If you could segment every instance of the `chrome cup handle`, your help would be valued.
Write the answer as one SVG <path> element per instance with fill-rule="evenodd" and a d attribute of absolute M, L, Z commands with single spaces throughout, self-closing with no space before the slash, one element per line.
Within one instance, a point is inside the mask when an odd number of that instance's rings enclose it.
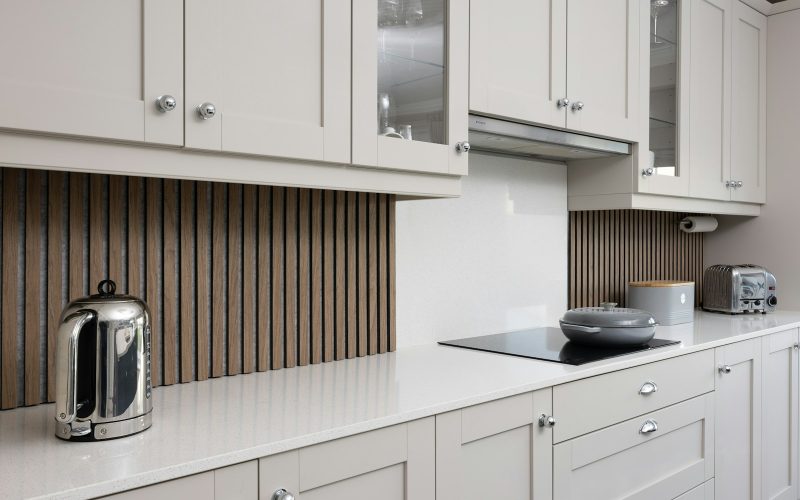
<path fill-rule="evenodd" d="M 77 406 L 76 396 L 78 340 L 81 330 L 85 324 L 93 319 L 97 314 L 91 310 L 80 310 L 65 318 L 58 330 L 56 348 L 56 395 L 55 404 L 57 421 L 63 423 L 70 423 L 76 418 Z"/>

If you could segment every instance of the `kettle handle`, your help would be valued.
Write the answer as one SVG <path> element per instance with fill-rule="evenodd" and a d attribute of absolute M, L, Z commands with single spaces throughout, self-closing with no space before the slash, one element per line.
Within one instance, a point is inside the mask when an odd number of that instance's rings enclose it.
<path fill-rule="evenodd" d="M 84 325 L 95 317 L 96 313 L 91 310 L 79 310 L 64 319 L 57 332 L 56 361 L 56 393 L 55 405 L 57 422 L 70 423 L 75 419 L 77 411 L 76 407 L 77 379 L 77 360 L 79 335 Z"/>

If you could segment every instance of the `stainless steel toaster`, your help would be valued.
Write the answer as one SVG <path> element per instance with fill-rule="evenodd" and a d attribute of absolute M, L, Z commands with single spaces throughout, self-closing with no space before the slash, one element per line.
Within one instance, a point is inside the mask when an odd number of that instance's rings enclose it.
<path fill-rule="evenodd" d="M 776 282 L 775 276 L 765 268 L 760 266 L 746 264 L 744 265 L 713 265 L 705 270 L 703 286 L 703 309 L 734 314 L 749 312 L 756 312 L 765 313 L 774 311 L 777 305 Z"/>

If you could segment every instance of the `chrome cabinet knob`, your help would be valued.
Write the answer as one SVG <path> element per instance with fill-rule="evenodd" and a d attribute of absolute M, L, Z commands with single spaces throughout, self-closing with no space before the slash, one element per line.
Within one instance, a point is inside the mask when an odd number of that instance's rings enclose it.
<path fill-rule="evenodd" d="M 273 493 L 272 500 L 295 500 L 295 496 L 290 492 L 282 488 L 277 490 Z"/>
<path fill-rule="evenodd" d="M 736 181 L 736 188 L 742 188 L 743 186 L 743 181 L 739 180 L 741 181 Z"/>
<path fill-rule="evenodd" d="M 733 368 L 729 365 L 722 365 L 720 366 L 719 366 L 718 370 L 720 374 L 727 374 L 731 373 L 732 369 Z"/>
<path fill-rule="evenodd" d="M 553 416 L 549 416 L 545 414 L 541 414 L 538 420 L 538 423 L 540 427 L 546 427 L 544 426 L 552 427 L 556 424 L 556 420 Z"/>
<path fill-rule="evenodd" d="M 215 105 L 209 102 L 205 102 L 198 106 L 197 110 L 201 118 L 205 120 L 212 118 L 216 114 L 216 110 Z"/>
<path fill-rule="evenodd" d="M 654 169 L 653 167 L 649 167 L 645 169 L 642 169 L 641 173 L 642 177 L 649 177 L 653 175 L 654 173 Z"/>
<path fill-rule="evenodd" d="M 584 107 L 584 103 L 582 101 L 573 102 L 571 108 L 573 112 L 581 111 Z"/>
<path fill-rule="evenodd" d="M 470 151 L 471 147 L 470 143 L 466 141 L 456 142 L 455 148 L 458 153 L 465 153 Z"/>
<path fill-rule="evenodd" d="M 567 107 L 570 105 L 570 100 L 567 98 L 562 98 L 557 100 L 557 108 L 560 109 Z"/>
<path fill-rule="evenodd" d="M 157 98 L 156 102 L 158 109 L 162 112 L 166 112 L 171 111 L 175 109 L 177 105 L 177 100 L 173 96 L 169 95 L 162 95 Z"/>
<path fill-rule="evenodd" d="M 642 425 L 639 432 L 642 434 L 647 434 L 655 432 L 658 430 L 658 425 L 656 421 L 652 419 L 648 419 Z"/>
<path fill-rule="evenodd" d="M 725 183 L 725 187 L 731 189 L 736 187 L 736 182 L 731 180 L 727 180 Z"/>
<path fill-rule="evenodd" d="M 658 387 L 656 383 L 651 381 L 646 381 L 641 387 L 638 394 L 645 396 L 652 394 L 658 391 Z"/>
<path fill-rule="evenodd" d="M 793 348 L 796 350 L 800 350 L 800 344 L 796 344 L 798 343 L 794 344 Z"/>

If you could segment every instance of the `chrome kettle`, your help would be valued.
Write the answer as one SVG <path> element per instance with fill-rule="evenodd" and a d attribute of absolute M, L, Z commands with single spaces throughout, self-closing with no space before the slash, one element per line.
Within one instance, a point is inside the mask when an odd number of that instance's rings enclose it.
<path fill-rule="evenodd" d="M 98 284 L 98 294 L 78 299 L 68 304 L 62 314 L 57 335 L 56 357 L 55 432 L 57 437 L 68 440 L 89 441 L 116 438 L 140 432 L 150 427 L 152 422 L 152 410 L 150 364 L 150 318 L 146 303 L 135 297 L 115 294 L 116 286 L 112 280 L 104 280 Z"/>

